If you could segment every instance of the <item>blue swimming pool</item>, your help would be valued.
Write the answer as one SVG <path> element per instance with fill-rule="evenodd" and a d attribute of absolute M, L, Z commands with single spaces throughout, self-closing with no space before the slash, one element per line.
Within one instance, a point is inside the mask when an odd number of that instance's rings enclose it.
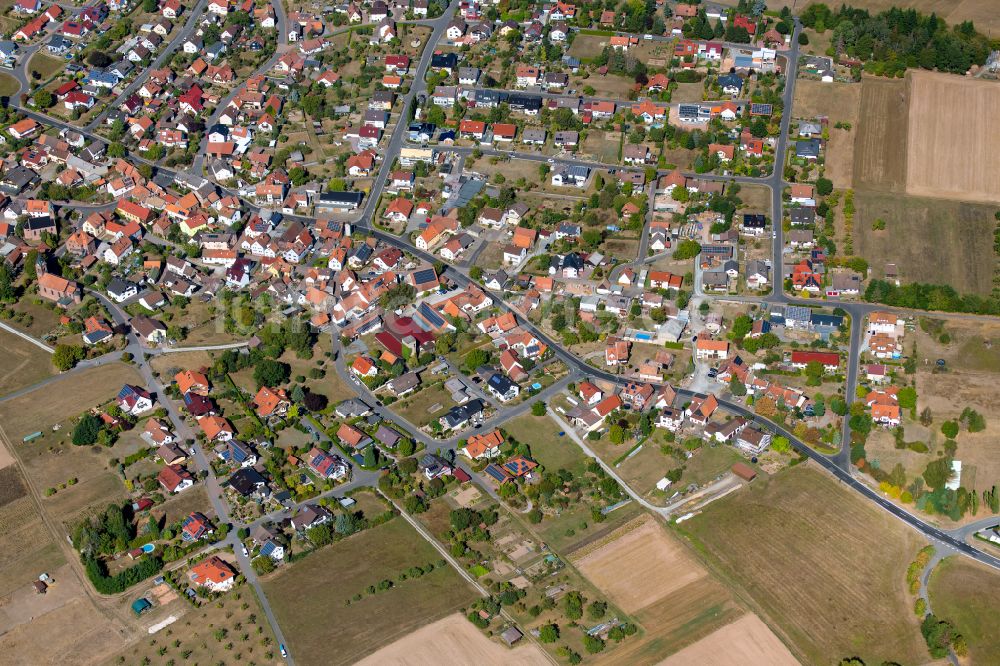
<path fill-rule="evenodd" d="M 652 340 L 652 335 L 648 333 L 635 333 L 634 336 L 636 340 L 647 341 Z"/>
<path fill-rule="evenodd" d="M 146 553 L 152 553 L 155 549 L 155 545 L 151 543 L 147 543 L 141 547 L 141 550 Z"/>

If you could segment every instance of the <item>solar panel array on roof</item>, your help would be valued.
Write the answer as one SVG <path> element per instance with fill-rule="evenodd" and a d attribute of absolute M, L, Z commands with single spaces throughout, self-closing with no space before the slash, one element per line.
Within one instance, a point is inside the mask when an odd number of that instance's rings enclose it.
<path fill-rule="evenodd" d="M 473 198 L 477 196 L 485 185 L 485 181 L 478 179 L 471 179 L 462 184 L 452 206 L 452 199 L 449 199 L 449 205 L 444 208 L 448 209 L 467 206 Z"/>
<path fill-rule="evenodd" d="M 244 443 L 237 440 L 231 440 L 229 444 L 231 449 L 232 459 L 236 462 L 241 463 L 249 459 L 251 452 L 249 448 Z"/>
<path fill-rule="evenodd" d="M 422 302 L 417 310 L 423 318 L 430 324 L 436 328 L 444 326 L 446 322 L 432 307 L 425 302 Z"/>
<path fill-rule="evenodd" d="M 486 473 L 497 481 L 503 483 L 509 479 L 509 475 L 505 472 L 503 468 L 491 463 L 484 470 Z"/>
<path fill-rule="evenodd" d="M 785 321 L 806 322 L 810 322 L 811 320 L 812 311 L 808 308 L 800 306 L 788 306 L 785 311 Z"/>
<path fill-rule="evenodd" d="M 814 326 L 840 327 L 843 323 L 843 317 L 838 315 L 826 314 L 813 312 L 810 317 L 810 321 Z"/>
<path fill-rule="evenodd" d="M 414 272 L 413 279 L 416 284 L 421 284 L 434 282 L 436 278 L 436 274 L 433 269 L 430 268 L 426 269 L 422 269 Z"/>

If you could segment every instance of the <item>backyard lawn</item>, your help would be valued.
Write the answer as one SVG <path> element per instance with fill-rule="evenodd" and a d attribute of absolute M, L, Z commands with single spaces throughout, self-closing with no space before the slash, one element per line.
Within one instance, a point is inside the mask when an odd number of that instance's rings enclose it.
<path fill-rule="evenodd" d="M 450 396 L 450 392 L 446 390 L 442 384 L 435 384 L 422 389 L 414 395 L 405 398 L 393 404 L 391 409 L 413 424 L 420 426 L 426 425 L 439 418 L 449 410 L 454 404 Z"/>

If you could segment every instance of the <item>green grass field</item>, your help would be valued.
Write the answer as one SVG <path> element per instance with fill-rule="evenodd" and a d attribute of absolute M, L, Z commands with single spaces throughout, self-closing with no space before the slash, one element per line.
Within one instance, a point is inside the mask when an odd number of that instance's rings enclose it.
<path fill-rule="evenodd" d="M 561 437 L 557 434 L 563 430 L 549 417 L 537 417 L 527 414 L 503 424 L 502 429 L 521 442 L 529 444 L 533 457 L 548 470 L 555 471 L 562 468 L 572 471 L 582 470 L 586 459 L 579 448 L 567 434 Z"/>
<path fill-rule="evenodd" d="M 348 664 L 407 634 L 468 604 L 477 596 L 451 567 L 437 565 L 441 556 L 400 517 L 323 549 L 285 568 L 264 584 L 265 592 L 288 639 L 288 649 L 301 664 Z M 399 573 L 413 566 L 423 566 L 429 563 L 435 563 L 434 571 L 420 578 L 398 582 L 393 589 L 372 595 L 366 594 L 366 588 L 384 579 L 398 580 Z M 361 600 L 346 604 L 357 593 L 363 594 Z"/>

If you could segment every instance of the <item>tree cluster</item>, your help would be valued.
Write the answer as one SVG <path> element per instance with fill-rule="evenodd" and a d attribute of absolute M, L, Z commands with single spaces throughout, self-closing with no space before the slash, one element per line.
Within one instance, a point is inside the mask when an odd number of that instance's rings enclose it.
<path fill-rule="evenodd" d="M 881 303 L 896 307 L 935 311 L 958 312 L 992 315 L 1000 315 L 1000 299 L 970 294 L 960 295 L 952 286 L 921 283 L 908 283 L 901 286 L 882 280 L 870 280 L 864 296 L 866 301 Z"/>
<path fill-rule="evenodd" d="M 866 69 L 872 73 L 900 77 L 908 66 L 963 74 L 974 64 L 983 65 L 991 50 L 989 38 L 977 32 L 971 20 L 963 22 L 953 28 L 935 14 L 925 15 L 915 10 L 894 8 L 873 15 L 869 11 L 843 5 L 835 12 L 824 4 L 811 4 L 801 15 L 802 24 L 821 33 L 828 29 L 833 29 L 832 44 L 837 51 L 867 62 Z"/>

